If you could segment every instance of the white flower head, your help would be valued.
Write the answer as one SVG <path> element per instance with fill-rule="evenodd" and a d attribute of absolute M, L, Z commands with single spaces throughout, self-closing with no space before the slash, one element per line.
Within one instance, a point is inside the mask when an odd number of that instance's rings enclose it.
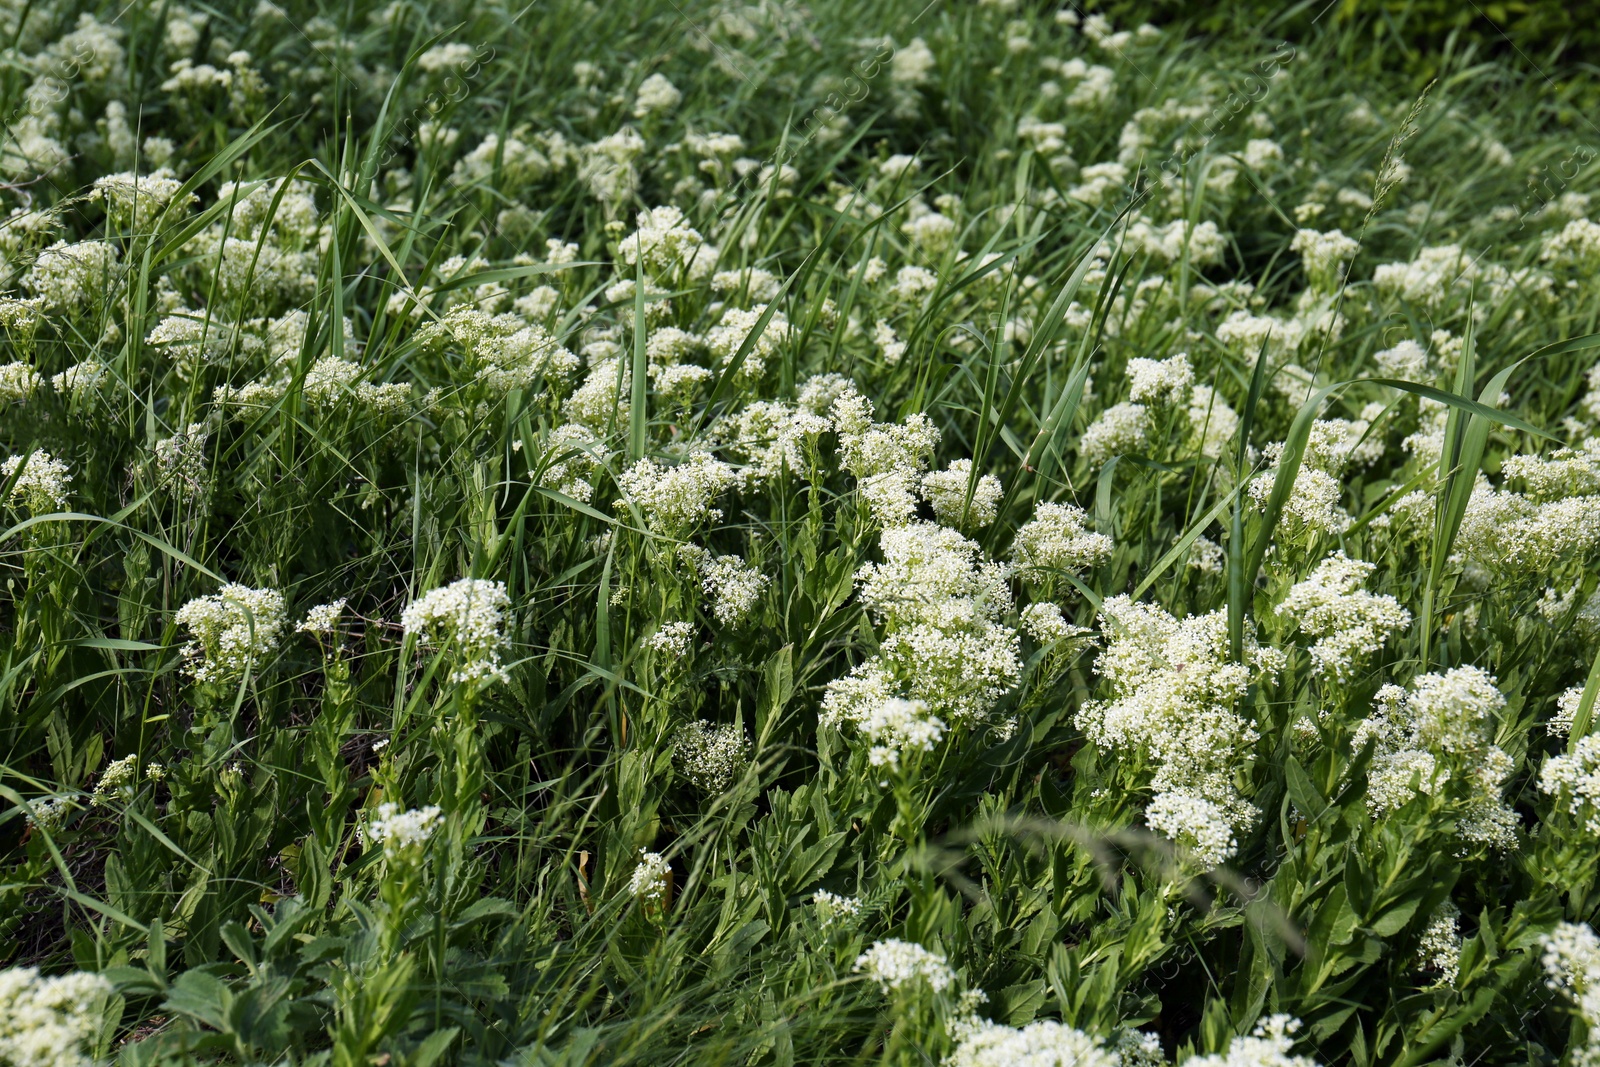
<path fill-rule="evenodd" d="M 362 839 L 364 843 L 382 848 L 385 858 L 391 862 L 409 855 L 414 855 L 423 848 L 443 822 L 441 808 L 432 805 L 419 809 L 401 810 L 396 803 L 386 802 L 377 807 L 365 826 Z"/>
<path fill-rule="evenodd" d="M 238 679 L 248 670 L 258 667 L 277 646 L 285 623 L 285 603 L 282 594 L 272 589 L 255 589 L 236 583 L 228 583 L 217 594 L 188 601 L 175 615 L 176 622 L 189 630 L 193 638 L 182 650 L 189 662 L 192 675 L 199 682 L 226 682 Z"/>
<path fill-rule="evenodd" d="M 991 524 L 998 515 L 998 504 L 1002 495 L 1002 485 L 998 478 L 987 474 L 972 480 L 972 460 L 963 458 L 952 461 L 944 471 L 930 472 L 922 477 L 921 494 L 932 506 L 939 523 L 954 528 L 980 529 Z M 968 499 L 969 484 L 972 491 Z"/>
<path fill-rule="evenodd" d="M 643 118 L 648 115 L 674 110 L 682 100 L 682 93 L 661 73 L 653 73 L 641 83 L 636 96 L 633 113 L 636 118 Z"/>
<path fill-rule="evenodd" d="M 422 647 L 449 649 L 456 658 L 456 668 L 450 679 L 457 684 L 487 680 L 507 681 L 509 677 L 500 660 L 501 653 L 509 642 L 505 632 L 506 618 L 511 602 L 504 583 L 480 579 L 461 579 L 445 587 L 434 589 L 410 604 L 403 612 L 401 621 L 405 634 L 417 636 Z"/>
<path fill-rule="evenodd" d="M 838 895 L 820 887 L 812 896 L 812 902 L 819 920 L 824 926 L 853 924 L 861 915 L 862 907 L 860 898 Z"/>
<path fill-rule="evenodd" d="M 927 711 L 927 705 L 920 701 L 911 701 L 891 697 L 879 704 L 856 722 L 858 730 L 869 743 L 869 763 L 875 767 L 887 767 L 896 771 L 907 754 L 931 752 L 945 734 L 945 724 Z"/>
<path fill-rule="evenodd" d="M 68 464 L 39 449 L 27 456 L 12 456 L 0 463 L 0 485 L 14 477 L 8 498 L 13 502 L 24 504 L 35 515 L 67 508 L 69 488 L 72 478 Z"/>
<path fill-rule="evenodd" d="M 955 1025 L 956 1049 L 945 1059 L 943 1067 L 1091 1067 L 1126 1067 L 1122 1059 L 1087 1033 L 1053 1020 L 1040 1020 L 1019 1029 L 969 1016 Z"/>
<path fill-rule="evenodd" d="M 640 857 L 630 878 L 629 891 L 634 895 L 650 902 L 658 902 L 663 899 L 667 891 L 671 874 L 670 863 L 661 855 L 640 847 L 639 852 Z"/>
<path fill-rule="evenodd" d="M 1070 504 L 1042 502 L 1036 506 L 1033 519 L 1018 529 L 1011 550 L 1021 576 L 1031 579 L 1048 579 L 1054 571 L 1076 575 L 1106 562 L 1113 548 L 1112 538 L 1087 529 L 1087 515 L 1082 509 Z"/>
<path fill-rule="evenodd" d="M 889 939 L 876 942 L 855 961 L 853 970 L 877 982 L 884 993 L 895 992 L 925 986 L 935 992 L 942 992 L 954 984 L 956 977 L 943 955 L 932 952 L 918 944 L 897 939 Z"/>
<path fill-rule="evenodd" d="M 111 983 L 97 974 L 78 972 L 52 977 L 41 976 L 35 967 L 14 967 L 0 971 L 0 1062 L 19 1067 L 88 1067 L 97 1062 L 86 1050 L 101 1029 L 103 1002 L 114 992 Z"/>
<path fill-rule="evenodd" d="M 749 760 L 750 744 L 741 727 L 735 724 L 716 725 L 704 719 L 680 727 L 673 736 L 674 756 L 680 770 L 693 786 L 709 796 L 717 796 L 727 791 L 741 775 Z"/>
<path fill-rule="evenodd" d="M 317 634 L 330 634 L 335 632 L 346 604 L 345 597 L 332 602 L 315 606 L 309 610 L 305 618 L 296 628 L 297 632 Z"/>
<path fill-rule="evenodd" d="M 677 621 L 664 624 L 650 637 L 647 643 L 652 650 L 670 660 L 678 660 L 687 656 L 692 648 L 694 628 L 691 623 L 684 621 Z"/>

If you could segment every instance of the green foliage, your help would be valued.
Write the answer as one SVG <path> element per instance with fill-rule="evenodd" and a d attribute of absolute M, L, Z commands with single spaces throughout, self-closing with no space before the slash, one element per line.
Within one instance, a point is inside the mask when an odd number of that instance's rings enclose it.
<path fill-rule="evenodd" d="M 1355 5 L 1264 20 L 1248 5 L 1139 34 L 1162 5 L 1128 5 L 1105 27 L 1033 4 L 552 4 L 132 5 L 56 0 L 3 8 L 0 362 L 0 964 L 102 977 L 73 1032 L 86 1057 L 132 1064 L 977 1064 L 974 1027 L 1061 1023 L 1104 1052 L 1146 1034 L 1164 1061 L 1303 1063 L 1573 1063 L 1594 1052 L 1584 1005 L 1548 984 L 1546 938 L 1600 916 L 1590 810 L 1550 772 L 1585 756 L 1600 679 L 1600 380 L 1592 153 L 1565 132 L 1588 76 L 1557 92 L 1490 48 L 1463 49 L 1453 8 Z M 1552 8 L 1500 5 L 1487 14 L 1549 52 L 1580 30 Z M 1280 1059 L 1238 1050 L 1258 1025 Z"/>

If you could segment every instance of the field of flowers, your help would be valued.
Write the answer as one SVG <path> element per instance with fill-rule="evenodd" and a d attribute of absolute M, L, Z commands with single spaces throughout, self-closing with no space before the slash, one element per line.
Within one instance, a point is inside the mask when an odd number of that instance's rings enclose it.
<path fill-rule="evenodd" d="M 1593 86 L 1470 56 L 1424 84 L 1358 20 L 1318 22 L 1298 40 L 1135 23 L 1032 0 L 377 2 L 0 0 L 0 981 L 0 1064 L 689 1065 L 891 1064 L 948 1067 L 1264 1067 L 1600 1063 L 1600 226 L 1599 129 L 1571 102 Z"/>

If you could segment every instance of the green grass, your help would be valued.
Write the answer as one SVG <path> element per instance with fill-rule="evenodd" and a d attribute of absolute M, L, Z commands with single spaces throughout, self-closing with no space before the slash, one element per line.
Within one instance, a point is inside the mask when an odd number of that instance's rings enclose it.
<path fill-rule="evenodd" d="M 1097 43 L 1046 5 L 553 3 L 103 8 L 57 0 L 0 10 L 0 169 L 0 457 L 18 457 L 0 486 L 0 965 L 103 976 L 40 1061 L 21 1058 L 28 991 L 1 994 L 0 1062 L 364 1064 L 976 1064 L 973 1015 L 1048 1042 L 1045 1020 L 1084 1032 L 1101 1052 L 1041 1062 L 1106 1063 L 1137 1031 L 1170 1063 L 1282 1063 L 1236 1040 L 1280 1013 L 1300 1021 L 1279 1050 L 1326 1064 L 1583 1063 L 1600 1020 L 1547 982 L 1546 938 L 1596 918 L 1594 804 L 1555 784 L 1586 748 L 1600 677 L 1599 243 L 1581 227 L 1595 183 L 1584 70 L 1553 84 L 1509 64 L 1444 58 L 1430 88 L 1359 19 L 1316 24 L 1292 41 L 1172 25 Z M 936 952 L 949 972 L 886 992 L 856 961 L 891 938 Z M 463 578 L 486 582 L 460 608 L 489 631 L 403 624 L 407 607 Z M 1342 231 L 1358 249 L 1319 266 L 1290 246 L 1299 228 Z M 433 807 L 437 820 L 386 850 L 373 820 Z M 1307 592 L 1334 552 L 1364 563 L 1352 588 Z M 675 246 L 634 236 L 661 206 L 683 211 Z M 719 762 L 687 765 L 695 722 L 722 729 Z M 681 96 L 636 115 L 640 85 L 659 72 Z M 102 177 L 145 174 L 136 198 L 90 194 Z M 310 609 L 340 600 L 332 630 L 298 632 Z M 191 609 L 230 583 L 271 594 Z M 636 876 L 642 849 L 670 865 L 664 882 Z"/>

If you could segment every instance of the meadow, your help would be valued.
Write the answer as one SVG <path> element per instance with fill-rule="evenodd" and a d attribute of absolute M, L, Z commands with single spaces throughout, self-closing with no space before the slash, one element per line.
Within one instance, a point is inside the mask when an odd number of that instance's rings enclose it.
<path fill-rule="evenodd" d="M 1544 69 L 1513 49 L 1456 48 L 1424 72 L 1378 40 L 1382 18 L 1332 13 L 1283 36 L 1242 16 L 1230 31 L 1026 0 L 675 0 L 602 3 L 0 0 L 0 943 L 0 1066 L 271 1064 L 341 1067 L 877 1064 L 970 1067 L 1600 1065 L 1600 232 L 1592 72 Z"/>

